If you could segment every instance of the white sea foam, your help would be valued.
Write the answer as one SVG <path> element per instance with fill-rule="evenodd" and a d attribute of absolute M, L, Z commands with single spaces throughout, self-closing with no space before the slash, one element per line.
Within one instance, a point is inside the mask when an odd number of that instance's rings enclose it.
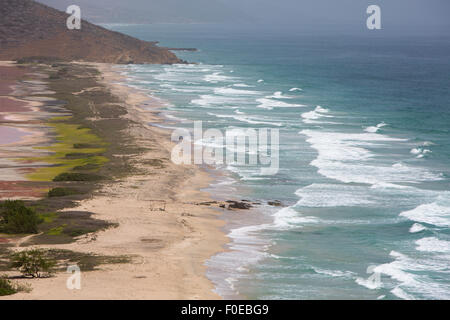
<path fill-rule="evenodd" d="M 246 88 L 253 87 L 255 86 L 251 86 L 244 83 L 236 83 L 238 84 L 233 84 L 234 87 L 241 87 Z"/>
<path fill-rule="evenodd" d="M 301 199 L 297 202 L 297 206 L 318 208 L 325 207 L 371 207 L 380 209 L 392 207 L 391 199 L 395 199 L 396 206 L 405 207 L 429 201 L 436 198 L 438 192 L 431 190 L 425 190 L 409 186 L 402 186 L 394 184 L 380 183 L 369 187 L 364 185 L 354 185 L 334 183 L 315 183 L 299 189 L 294 193 Z"/>
<path fill-rule="evenodd" d="M 271 110 L 274 108 L 286 108 L 301 107 L 305 107 L 305 105 L 299 104 L 292 104 L 268 98 L 261 98 L 256 100 L 259 104 L 257 107 L 265 109 Z"/>
<path fill-rule="evenodd" d="M 447 205 L 440 204 L 439 202 L 435 202 L 427 204 L 423 204 L 415 208 L 415 209 L 403 212 L 399 215 L 414 221 L 428 224 L 440 227 L 450 227 L 450 207 L 448 202 L 446 203 Z"/>
<path fill-rule="evenodd" d="M 276 229 L 287 229 L 295 227 L 300 227 L 306 224 L 316 223 L 319 221 L 317 218 L 309 216 L 304 216 L 291 207 L 288 207 L 281 209 L 274 214 L 274 222 L 273 224 Z"/>
<path fill-rule="evenodd" d="M 289 92 L 302 91 L 303 91 L 303 89 L 294 87 L 295 88 L 291 88 L 289 91 Z"/>
<path fill-rule="evenodd" d="M 240 115 L 224 115 L 212 113 L 208 112 L 208 115 L 214 116 L 220 118 L 231 118 L 239 121 L 244 122 L 251 124 L 257 124 L 275 126 L 279 127 L 283 126 L 283 123 L 279 122 L 274 122 L 264 118 L 260 117 L 255 117 Z"/>
<path fill-rule="evenodd" d="M 416 300 L 414 297 L 414 296 L 408 294 L 399 286 L 398 286 L 391 290 L 391 293 L 398 297 L 399 298 L 405 300 Z"/>
<path fill-rule="evenodd" d="M 422 225 L 418 223 L 414 223 L 409 230 L 410 233 L 418 233 L 427 229 L 427 228 Z"/>
<path fill-rule="evenodd" d="M 394 138 L 376 133 L 351 133 L 329 132 L 317 130 L 302 130 L 300 133 L 308 136 L 307 140 L 318 153 L 318 157 L 310 163 L 319 169 L 319 173 L 329 178 L 338 180 L 347 183 L 351 182 L 373 184 L 385 183 L 408 182 L 433 181 L 442 180 L 442 175 L 433 173 L 426 169 L 418 167 L 412 167 L 400 164 L 395 164 L 391 166 L 379 164 L 371 160 L 376 156 L 366 148 L 372 146 L 389 146 L 395 143 L 400 143 L 406 141 L 406 139 Z"/>
<path fill-rule="evenodd" d="M 350 278 L 354 277 L 355 273 L 348 271 L 332 270 L 317 268 L 318 267 L 313 267 L 313 270 L 317 273 L 327 275 L 333 277 L 339 277 Z"/>
<path fill-rule="evenodd" d="M 381 288 L 381 283 L 379 283 L 368 278 L 366 279 L 361 277 L 357 277 L 355 280 L 356 283 L 367 288 L 371 290 L 373 290 Z"/>
<path fill-rule="evenodd" d="M 313 184 L 297 190 L 295 193 L 300 199 L 296 205 L 306 207 L 328 207 L 361 206 L 366 206 L 375 205 L 378 203 L 376 198 L 374 198 L 367 192 L 367 188 L 363 186 L 351 186 L 339 184 Z"/>
<path fill-rule="evenodd" d="M 267 98 L 280 99 L 292 99 L 294 98 L 290 96 L 286 96 L 280 91 L 275 92 L 273 95 L 270 96 L 265 97 Z"/>
<path fill-rule="evenodd" d="M 329 109 L 324 108 L 320 106 L 316 106 L 315 111 L 321 113 L 328 113 L 329 111 Z"/>
<path fill-rule="evenodd" d="M 312 111 L 306 112 L 301 115 L 302 119 L 303 117 L 303 122 L 310 124 L 319 123 L 327 123 L 322 121 L 316 121 L 319 119 L 324 117 L 328 118 L 332 118 L 332 116 L 326 114 L 330 111 L 329 110 L 321 107 L 322 106 L 318 106 Z"/>
<path fill-rule="evenodd" d="M 214 72 L 213 74 L 209 74 L 204 76 L 203 80 L 207 82 L 213 83 L 224 82 L 231 82 L 235 80 L 235 78 L 228 76 L 224 75 L 220 72 Z"/>
<path fill-rule="evenodd" d="M 450 253 L 450 241 L 442 240 L 440 240 L 435 237 L 426 237 L 428 238 L 423 238 L 416 241 L 417 247 L 416 249 L 419 251 L 422 251 L 438 253 Z"/>
<path fill-rule="evenodd" d="M 193 99 L 191 102 L 192 105 L 194 105 L 202 107 L 209 107 L 217 105 L 221 105 L 223 106 L 248 104 L 250 102 L 245 98 L 240 98 L 224 96 L 216 95 L 200 95 L 198 99 Z"/>
<path fill-rule="evenodd" d="M 387 125 L 383 122 L 375 126 L 370 126 L 366 128 L 365 127 L 365 131 L 370 133 L 374 133 L 378 132 L 379 129 Z"/>
<path fill-rule="evenodd" d="M 258 95 L 259 93 L 258 91 L 244 90 L 240 89 L 236 89 L 228 87 L 221 87 L 223 88 L 218 88 L 214 89 L 214 93 L 216 94 L 225 95 L 239 96 L 246 95 Z"/>
<path fill-rule="evenodd" d="M 232 241 L 229 244 L 229 250 L 214 256 L 211 260 L 207 261 L 209 278 L 213 280 L 217 285 L 216 290 L 223 294 L 228 294 L 234 296 L 238 293 L 234 285 L 240 278 L 244 274 L 248 272 L 248 266 L 258 263 L 261 260 L 271 256 L 264 250 L 270 243 L 258 237 L 258 232 L 266 227 L 266 225 L 262 225 L 246 226 L 231 230 L 228 236 Z M 223 274 L 231 275 L 224 280 Z"/>
<path fill-rule="evenodd" d="M 432 152 L 431 150 L 421 147 L 417 147 L 410 150 L 410 153 L 417 156 L 417 158 L 421 158 L 425 157 L 425 155 Z"/>
<path fill-rule="evenodd" d="M 376 266 L 373 270 L 374 274 L 386 275 L 394 280 L 399 282 L 391 292 L 398 297 L 402 299 L 415 299 L 417 294 L 426 298 L 437 299 L 448 299 L 450 296 L 447 286 L 433 281 L 430 277 L 423 273 L 424 271 L 429 272 L 446 272 L 448 269 L 448 262 L 447 258 L 441 259 L 434 259 L 424 258 L 426 259 L 411 258 L 405 255 L 395 251 L 391 251 L 390 256 L 394 258 L 392 262 Z M 373 282 L 360 278 L 357 283 L 371 289 L 375 289 L 379 286 L 374 286 Z M 383 285 L 383 278 L 381 278 L 381 285 Z"/>

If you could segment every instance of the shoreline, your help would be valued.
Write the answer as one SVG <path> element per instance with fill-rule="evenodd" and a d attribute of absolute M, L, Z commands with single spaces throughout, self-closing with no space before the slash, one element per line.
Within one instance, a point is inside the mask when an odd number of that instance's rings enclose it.
<path fill-rule="evenodd" d="M 112 69 L 117 65 L 98 63 L 91 64 L 99 70 L 104 78 L 104 83 L 112 90 L 113 94 L 127 102 L 127 105 L 134 107 L 136 114 L 142 116 L 141 120 L 146 122 L 146 127 L 165 140 L 164 146 L 169 154 L 174 143 L 170 141 L 170 129 L 159 126 L 157 125 L 167 121 L 158 114 L 161 113 L 160 108 L 165 108 L 157 97 L 150 96 L 135 88 L 130 87 L 120 82 L 124 82 L 124 78 L 118 71 Z M 206 191 L 211 188 L 211 182 L 218 178 L 200 166 L 195 165 L 183 166 L 188 170 L 194 170 L 191 174 L 191 180 L 184 183 L 190 187 L 184 192 L 185 196 L 180 195 L 178 199 L 190 199 L 189 203 L 198 202 L 208 202 L 214 199 L 210 192 Z M 206 297 L 195 297 L 195 299 L 223 299 L 218 294 L 213 292 L 215 288 L 211 279 L 207 277 L 207 267 L 206 262 L 211 259 L 215 255 L 225 251 L 225 245 L 230 242 L 224 231 L 226 222 L 218 218 L 223 214 L 222 210 L 205 208 L 201 210 L 207 215 L 214 214 L 211 218 L 217 221 L 210 221 L 211 226 L 217 230 L 220 240 L 215 244 L 216 248 L 210 248 L 210 254 L 206 254 L 202 259 L 200 263 L 204 279 L 209 285 L 210 289 Z M 209 239 L 214 241 L 214 231 Z M 137 105 L 139 105 L 145 104 L 145 110 Z M 187 202 L 181 201 L 185 204 Z"/>
<path fill-rule="evenodd" d="M 2 299 L 143 299 L 221 299 L 214 291 L 214 285 L 206 276 L 206 261 L 214 255 L 223 250 L 228 238 L 220 229 L 225 223 L 217 217 L 222 214 L 220 210 L 199 204 L 211 200 L 210 194 L 202 190 L 208 187 L 212 179 L 207 172 L 196 166 L 181 166 L 173 164 L 170 160 L 171 141 L 167 131 L 150 125 L 149 123 L 163 121 L 158 115 L 158 110 L 144 110 L 139 107 L 146 103 L 146 107 L 158 108 L 158 101 L 116 82 L 121 78 L 111 64 L 85 63 L 99 70 L 102 84 L 116 96 L 128 113 L 124 117 L 128 118 L 131 124 L 126 130 L 137 145 L 150 149 L 131 160 L 146 173 L 131 174 L 118 181 L 104 183 L 100 189 L 90 198 L 79 202 L 77 207 L 60 211 L 74 210 L 92 212 L 94 218 L 117 224 L 117 228 L 111 228 L 84 236 L 73 243 L 37 246 L 48 249 L 62 249 L 98 255 L 125 255 L 131 257 L 131 262 L 127 263 L 102 265 L 100 269 L 82 273 L 82 290 L 67 290 L 66 283 L 69 274 L 57 272 L 54 277 L 43 279 L 25 279 L 18 282 L 31 283 L 33 290 L 29 293 L 19 293 Z M 151 211 L 156 200 L 165 202 L 165 211 Z"/>

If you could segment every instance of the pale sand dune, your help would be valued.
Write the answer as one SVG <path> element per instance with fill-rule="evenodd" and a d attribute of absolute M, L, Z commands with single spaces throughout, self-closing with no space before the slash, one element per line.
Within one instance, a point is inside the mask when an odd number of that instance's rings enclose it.
<path fill-rule="evenodd" d="M 118 80 L 118 76 L 107 64 L 98 64 L 106 83 L 111 87 L 112 91 L 126 102 L 129 117 L 138 123 L 129 130 L 139 144 L 155 149 L 136 159 L 139 164 L 146 159 L 163 159 L 165 170 L 155 170 L 151 165 L 141 165 L 148 174 L 129 177 L 120 182 L 106 185 L 90 199 L 81 202 L 78 208 L 70 210 L 84 210 L 94 212 L 96 218 L 118 223 L 119 226 L 82 239 L 75 243 L 67 245 L 43 246 L 47 248 L 58 248 L 104 255 L 130 255 L 134 257 L 132 263 L 107 265 L 101 266 L 101 270 L 82 273 L 82 290 L 67 290 L 66 283 L 69 274 L 59 273 L 48 279 L 24 280 L 32 285 L 33 289 L 31 293 L 21 293 L 8 297 L 8 299 L 214 299 L 221 298 L 213 292 L 213 285 L 205 276 L 204 261 L 221 250 L 227 239 L 219 230 L 223 223 L 218 217 L 220 212 L 210 208 L 191 204 L 196 202 L 209 200 L 208 194 L 198 191 L 207 186 L 210 179 L 208 175 L 195 166 L 176 166 L 170 160 L 170 144 L 168 132 L 148 126 L 146 123 L 159 120 L 154 113 L 141 111 L 137 106 L 144 102 L 149 103 L 150 98 L 124 86 L 112 84 Z M 167 201 L 166 211 L 150 211 L 152 199 Z"/>

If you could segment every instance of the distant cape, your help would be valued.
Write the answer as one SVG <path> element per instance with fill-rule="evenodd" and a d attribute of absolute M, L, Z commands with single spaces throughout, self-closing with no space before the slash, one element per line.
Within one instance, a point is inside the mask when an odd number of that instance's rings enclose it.
<path fill-rule="evenodd" d="M 116 32 L 111 31 L 83 20 L 81 24 L 81 30 L 69 30 L 66 25 L 66 21 L 69 15 L 55 9 L 31 0 L 0 0 L 0 60 L 15 60 L 32 57 L 50 57 L 68 61 L 79 61 L 124 64 L 134 63 L 139 64 L 145 63 L 158 64 L 184 63 L 176 55 L 166 48 L 158 47 L 156 42 L 147 42 Z"/>

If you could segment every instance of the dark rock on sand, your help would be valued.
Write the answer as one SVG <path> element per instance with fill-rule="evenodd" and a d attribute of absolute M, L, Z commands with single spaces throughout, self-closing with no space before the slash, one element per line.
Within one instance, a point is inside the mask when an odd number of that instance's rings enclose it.
<path fill-rule="evenodd" d="M 247 202 L 242 202 L 238 201 L 228 200 L 229 201 L 225 201 L 229 204 L 228 207 L 230 209 L 240 209 L 247 210 L 251 208 L 252 208 L 252 204 L 251 204 Z"/>
<path fill-rule="evenodd" d="M 282 202 L 278 200 L 273 200 L 275 201 L 268 201 L 268 205 L 273 206 L 277 206 L 275 207 L 282 206 Z"/>

